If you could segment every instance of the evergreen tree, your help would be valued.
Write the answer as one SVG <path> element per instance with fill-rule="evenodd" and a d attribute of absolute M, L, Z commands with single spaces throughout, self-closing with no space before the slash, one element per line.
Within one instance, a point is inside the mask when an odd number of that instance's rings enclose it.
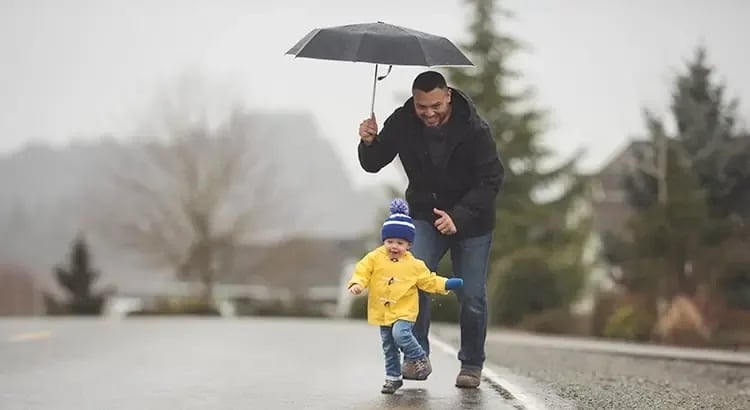
<path fill-rule="evenodd" d="M 727 98 L 726 85 L 715 80 L 715 68 L 709 64 L 706 49 L 698 46 L 685 72 L 676 79 L 671 106 L 677 130 L 677 136 L 694 172 L 706 194 L 712 222 L 706 235 L 706 254 L 711 256 L 711 262 L 703 268 L 713 273 L 707 277 L 716 282 L 730 305 L 750 307 L 750 263 L 744 253 L 733 250 L 749 247 L 750 240 L 750 135 L 737 128 L 739 100 Z"/>
<path fill-rule="evenodd" d="M 678 293 L 692 294 L 698 285 L 717 286 L 731 300 L 734 294 L 750 294 L 744 287 L 750 280 L 750 264 L 745 256 L 735 250 L 750 243 L 747 223 L 750 182 L 750 142 L 735 129 L 737 101 L 724 102 L 724 85 L 716 85 L 711 76 L 714 69 L 708 65 L 705 50 L 699 47 L 685 72 L 676 77 L 670 111 L 676 125 L 676 134 L 673 138 L 666 135 L 662 121 L 647 112 L 646 122 L 650 138 L 647 142 L 652 159 L 638 158 L 638 168 L 624 180 L 630 204 L 638 211 L 630 226 L 630 239 L 619 243 L 619 249 L 608 249 L 614 263 L 624 267 L 623 283 L 630 291 L 651 293 L 652 299 L 667 298 Z M 659 151 L 666 149 L 665 173 L 660 183 Z M 665 190 L 663 199 L 659 198 L 659 189 Z M 660 138 L 666 138 L 667 144 L 659 145 Z"/>
<path fill-rule="evenodd" d="M 620 282 L 632 292 L 642 295 L 649 295 L 648 300 L 655 303 L 660 297 L 670 297 L 676 294 L 690 294 L 694 292 L 700 278 L 694 274 L 696 264 L 700 264 L 701 252 L 706 248 L 705 235 L 710 226 L 705 192 L 701 188 L 696 177 L 680 158 L 682 153 L 674 141 L 668 141 L 667 148 L 666 176 L 665 183 L 666 194 L 664 201 L 658 201 L 654 194 L 651 201 L 640 203 L 637 216 L 630 221 L 629 228 L 630 237 L 627 245 L 630 249 L 629 256 L 623 260 L 623 277 Z M 648 180 L 647 190 L 658 184 L 653 176 L 642 173 L 640 177 Z M 639 185 L 633 185 L 630 189 L 637 191 Z M 652 142 L 659 137 L 652 135 Z M 641 198 L 646 198 L 646 194 L 641 194 Z M 650 307 L 655 310 L 655 304 Z"/>
<path fill-rule="evenodd" d="M 73 241 L 68 263 L 64 265 L 59 265 L 54 268 L 54 272 L 57 282 L 66 291 L 67 299 L 61 303 L 56 301 L 51 296 L 46 297 L 49 313 L 56 314 L 99 315 L 105 298 L 105 293 L 95 293 L 92 288 L 94 283 L 100 276 L 99 272 L 92 267 L 90 251 L 85 239 L 81 234 Z"/>
<path fill-rule="evenodd" d="M 706 50 L 702 47 L 698 47 L 692 60 L 687 65 L 686 72 L 676 78 L 672 100 L 671 109 L 676 125 L 677 137 L 685 151 L 692 168 L 698 177 L 701 185 L 706 189 L 711 213 L 714 217 L 723 218 L 733 214 L 750 216 L 750 146 L 746 142 L 747 136 L 741 139 L 737 127 L 737 108 L 739 104 L 737 99 L 726 100 L 725 84 L 717 83 L 714 78 L 714 68 L 708 63 Z"/>
<path fill-rule="evenodd" d="M 672 94 L 671 115 L 676 127 L 673 148 L 680 150 L 680 157 L 697 177 L 700 185 L 706 192 L 710 213 L 713 217 L 722 218 L 733 215 L 745 218 L 750 216 L 750 139 L 736 128 L 738 100 L 734 99 L 726 101 L 725 85 L 717 83 L 713 78 L 714 68 L 708 63 L 706 50 L 698 46 L 691 61 L 686 63 L 685 71 L 676 77 Z M 656 181 L 641 173 L 628 178 L 627 187 L 631 194 L 631 203 L 638 208 L 647 207 L 650 201 L 654 201 L 656 194 Z M 657 128 L 663 130 L 661 123 L 652 115 L 647 113 L 647 125 L 653 139 Z M 652 151 L 657 151 L 655 144 Z"/>
<path fill-rule="evenodd" d="M 507 323 L 516 322 L 527 313 L 533 313 L 550 308 L 565 307 L 574 301 L 583 285 L 587 268 L 582 258 L 584 245 L 589 234 L 589 221 L 585 219 L 574 221 L 570 219 L 585 191 L 586 181 L 576 170 L 576 155 L 553 169 L 543 169 L 544 164 L 554 153 L 541 143 L 544 113 L 536 109 L 523 107 L 528 94 L 511 92 L 510 81 L 519 75 L 509 67 L 508 59 L 520 47 L 516 40 L 496 30 L 496 16 L 507 16 L 505 12 L 497 7 L 495 0 L 466 0 L 473 8 L 473 18 L 469 28 L 472 39 L 470 43 L 462 45 L 476 66 L 469 70 L 449 69 L 448 74 L 452 84 L 467 93 L 473 100 L 494 131 L 498 150 L 506 169 L 506 177 L 498 202 L 498 219 L 491 259 L 492 270 L 490 283 L 491 313 L 494 322 Z M 562 187 L 560 194 L 552 200 L 543 202 L 536 199 L 541 190 Z M 527 297 L 519 296 L 519 302 L 512 306 L 503 295 L 516 293 L 514 282 Z M 550 303 L 534 304 L 532 296 L 542 292 L 539 298 Z M 549 285 L 542 288 L 530 288 L 526 283 L 542 283 Z"/>

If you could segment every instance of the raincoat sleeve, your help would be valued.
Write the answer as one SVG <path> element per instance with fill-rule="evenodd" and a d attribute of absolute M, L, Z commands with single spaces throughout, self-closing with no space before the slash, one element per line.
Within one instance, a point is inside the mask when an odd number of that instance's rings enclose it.
<path fill-rule="evenodd" d="M 471 224 L 472 219 L 476 217 L 481 211 L 494 208 L 497 195 L 502 187 L 504 176 L 504 167 L 498 154 L 492 131 L 486 123 L 475 131 L 471 150 L 473 157 L 469 163 L 473 164 L 475 179 L 473 186 L 466 194 L 452 209 L 447 211 L 456 227 L 457 231 L 461 232 L 462 228 Z"/>
<path fill-rule="evenodd" d="M 399 121 L 401 107 L 385 120 L 382 128 L 373 142 L 367 146 L 361 139 L 358 148 L 359 161 L 361 166 L 366 172 L 375 173 L 393 161 L 397 153 L 397 134 L 399 133 L 397 124 Z"/>
<path fill-rule="evenodd" d="M 448 278 L 440 276 L 430 270 L 422 260 L 418 260 L 415 262 L 418 274 L 417 281 L 417 286 L 420 290 L 431 293 L 436 293 L 444 295 L 450 294 L 446 287 L 446 282 Z"/>
<path fill-rule="evenodd" d="M 351 279 L 347 284 L 347 288 L 351 287 L 354 284 L 359 284 L 363 288 L 367 288 L 369 285 L 370 279 L 374 269 L 375 261 L 375 252 L 370 252 L 356 264 L 354 272 Z"/>

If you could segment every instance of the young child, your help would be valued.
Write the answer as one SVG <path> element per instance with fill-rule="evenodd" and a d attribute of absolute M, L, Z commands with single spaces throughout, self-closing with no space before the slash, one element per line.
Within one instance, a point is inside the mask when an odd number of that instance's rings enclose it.
<path fill-rule="evenodd" d="M 367 316 L 368 323 L 380 326 L 380 330 L 385 361 L 386 378 L 381 393 L 392 394 L 403 385 L 400 350 L 404 353 L 403 379 L 425 380 L 432 370 L 428 357 L 412 333 L 419 309 L 417 288 L 430 293 L 448 294 L 450 290 L 459 288 L 464 284 L 461 278 L 444 278 L 430 271 L 422 260 L 415 258 L 409 251 L 415 237 L 415 227 L 410 217 L 407 203 L 400 199 L 394 199 L 390 207 L 390 216 L 383 224 L 381 234 L 383 245 L 373 250 L 357 263 L 352 278 L 347 284 L 350 294 L 359 295 L 365 288 L 369 288 Z"/>

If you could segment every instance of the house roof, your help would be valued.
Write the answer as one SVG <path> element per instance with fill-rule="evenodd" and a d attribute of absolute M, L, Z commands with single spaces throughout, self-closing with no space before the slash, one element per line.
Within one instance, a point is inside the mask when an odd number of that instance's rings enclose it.
<path fill-rule="evenodd" d="M 633 160 L 640 158 L 648 158 L 652 155 L 650 142 L 642 140 L 633 140 L 626 146 L 615 154 L 594 176 L 601 185 L 603 190 L 608 191 L 621 189 L 622 181 L 622 177 L 631 170 Z"/>
<path fill-rule="evenodd" d="M 633 210 L 626 201 L 626 192 L 623 186 L 623 179 L 632 169 L 634 161 L 641 160 L 652 161 L 654 153 L 650 141 L 639 139 L 633 139 L 623 148 L 615 153 L 598 172 L 592 175 L 596 183 L 596 192 L 593 202 L 594 219 L 596 228 L 600 231 L 622 233 L 628 220 L 633 214 Z M 750 135 L 743 135 L 732 140 L 729 144 L 734 152 L 750 149 Z"/>
<path fill-rule="evenodd" d="M 356 239 L 289 238 L 270 245 L 247 245 L 234 249 L 231 265 L 222 270 L 217 278 L 217 282 L 232 284 L 242 284 L 264 286 L 293 290 L 324 286 L 339 286 L 345 267 L 363 255 L 363 241 Z"/>

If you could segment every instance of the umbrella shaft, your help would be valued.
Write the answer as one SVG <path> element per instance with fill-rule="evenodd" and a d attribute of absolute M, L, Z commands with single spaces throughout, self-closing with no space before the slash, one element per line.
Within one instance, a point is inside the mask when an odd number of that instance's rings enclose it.
<path fill-rule="evenodd" d="M 375 97 L 378 78 L 378 64 L 375 64 L 373 80 L 372 89 L 371 110 L 370 109 L 371 117 L 371 118 L 374 117 L 374 111 Z"/>

